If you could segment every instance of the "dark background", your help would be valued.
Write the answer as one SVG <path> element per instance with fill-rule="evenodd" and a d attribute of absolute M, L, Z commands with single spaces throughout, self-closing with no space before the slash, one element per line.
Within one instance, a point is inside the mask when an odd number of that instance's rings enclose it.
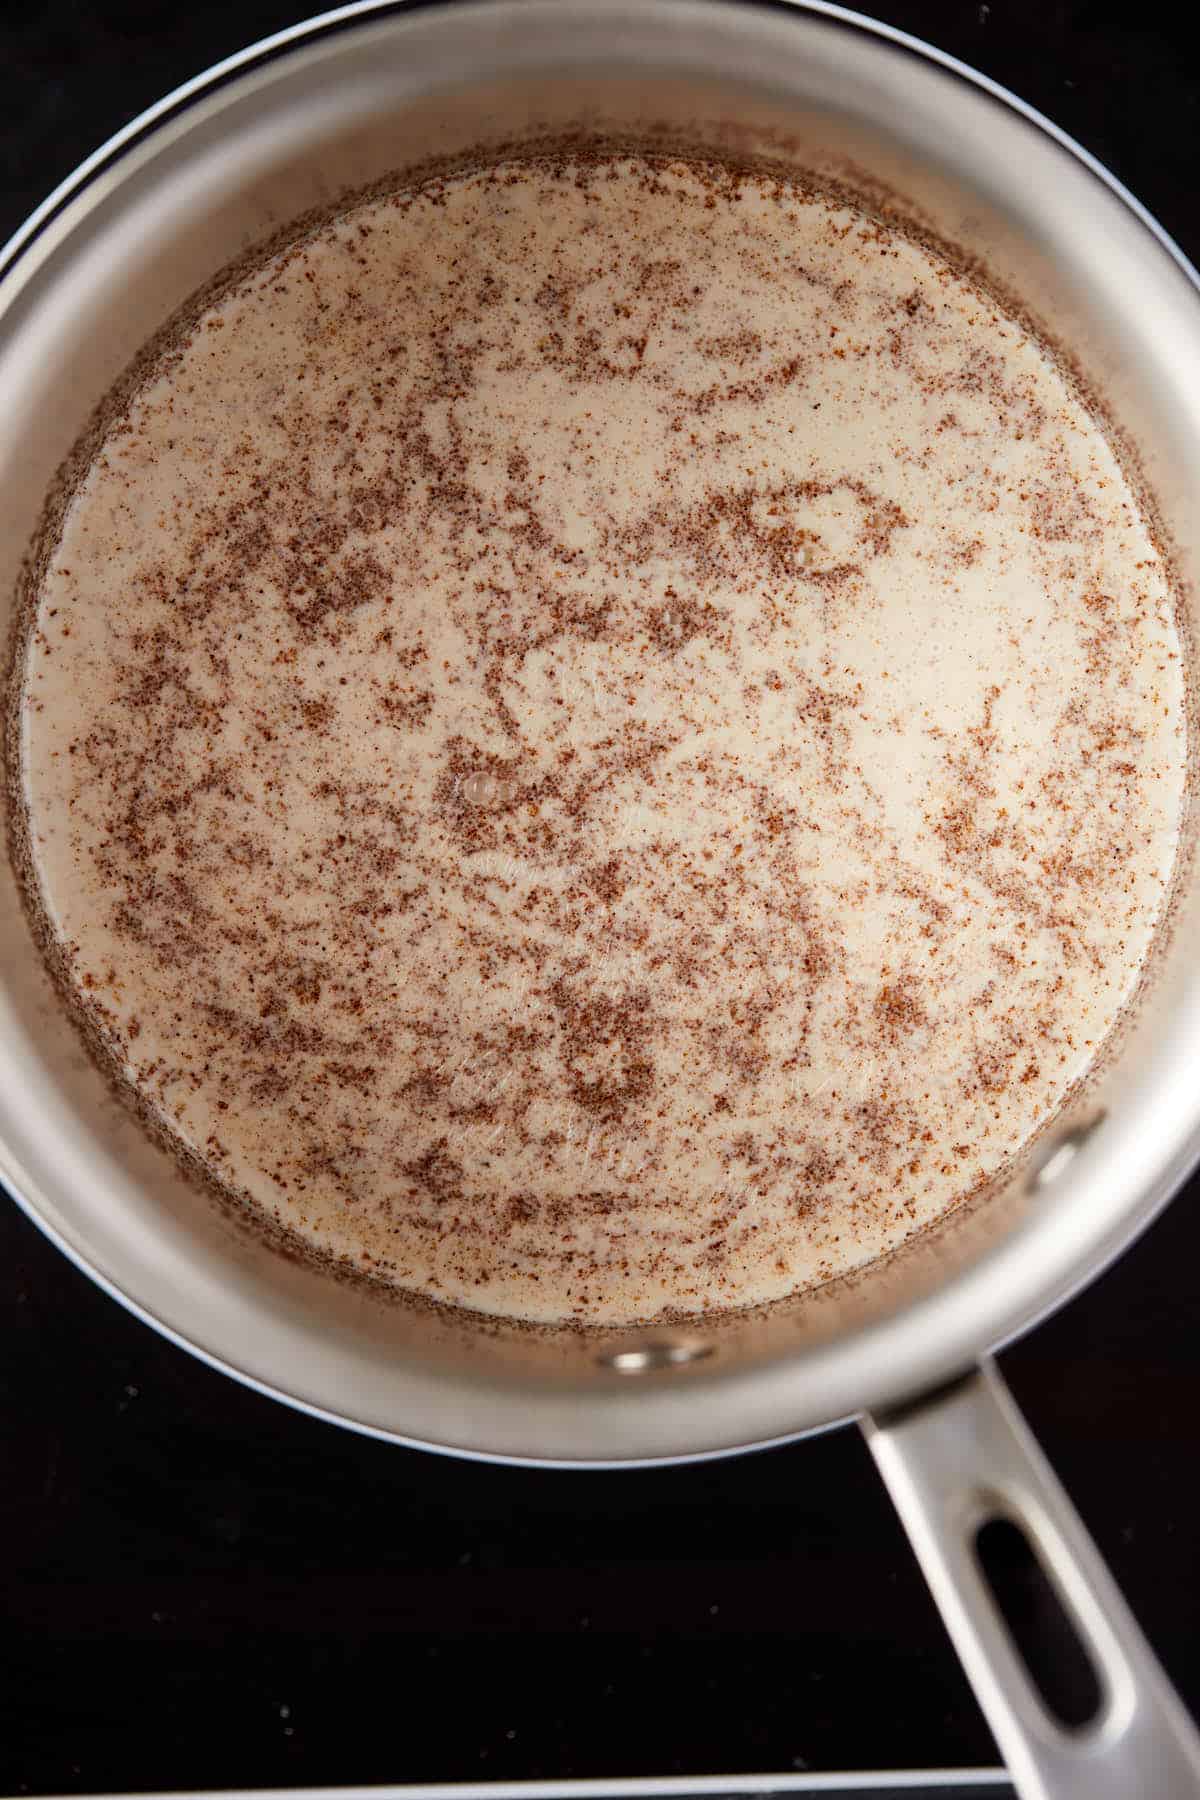
<path fill-rule="evenodd" d="M 156 1338 L 80 1277 L 6 1201 L 0 1200 L 0 1541 L 7 1566 L 0 1640 L 0 1791 L 15 1792 L 994 1763 L 996 1754 L 861 1441 L 851 1430 L 742 1461 L 624 1474 L 556 1474 L 464 1465 L 359 1439 L 255 1397 Z M 1001 1360 L 1016 1393 L 1186 1700 L 1200 1710 L 1200 1475 L 1195 1454 L 1200 1317 L 1196 1296 L 1200 1186 L 1194 1185 L 1117 1268 Z M 916 1 L 870 9 L 984 70 L 1048 113 L 1111 167 L 1200 261 L 1200 78 L 1190 57 L 1189 7 L 1054 0 Z M 204 65 L 300 17 L 304 1 L 249 0 L 171 9 L 142 0 L 4 0 L 0 39 L 6 106 L 0 130 L 0 238 L 112 130 Z"/>

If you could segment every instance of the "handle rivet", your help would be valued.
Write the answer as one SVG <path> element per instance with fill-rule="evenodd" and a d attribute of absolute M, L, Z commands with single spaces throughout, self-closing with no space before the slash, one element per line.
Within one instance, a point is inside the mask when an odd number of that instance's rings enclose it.
<path fill-rule="evenodd" d="M 596 1358 L 600 1364 L 622 1374 L 634 1375 L 683 1366 L 705 1359 L 713 1353 L 713 1346 L 701 1343 L 657 1341 L 634 1348 L 623 1348 L 603 1352 Z"/>
<path fill-rule="evenodd" d="M 1062 1133 L 1048 1135 L 1035 1156 L 1028 1179 L 1029 1191 L 1038 1191 L 1056 1182 L 1074 1161 L 1080 1150 L 1106 1116 L 1102 1109 L 1089 1119 L 1076 1123 Z"/>

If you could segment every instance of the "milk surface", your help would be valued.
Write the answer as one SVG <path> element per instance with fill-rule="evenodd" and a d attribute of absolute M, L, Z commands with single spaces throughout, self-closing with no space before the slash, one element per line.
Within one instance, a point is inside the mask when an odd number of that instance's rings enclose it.
<path fill-rule="evenodd" d="M 22 719 L 25 788 L 38 891 L 77 999 L 125 1079 L 226 1189 L 325 1257 L 434 1299 L 530 1320 L 621 1321 L 771 1301 L 871 1260 L 993 1179 L 1086 1071 L 1136 985 L 1165 904 L 1186 775 L 1183 667 L 1167 571 L 1103 433 L 1062 374 L 1017 322 L 918 244 L 828 197 L 713 168 L 626 158 L 505 165 L 364 204 L 256 268 L 171 344 L 108 434 L 66 513 L 29 636 Z"/>

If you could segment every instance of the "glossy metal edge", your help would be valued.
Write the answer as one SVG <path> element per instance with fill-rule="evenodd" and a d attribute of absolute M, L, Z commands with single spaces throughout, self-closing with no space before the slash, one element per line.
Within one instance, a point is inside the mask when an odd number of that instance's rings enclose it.
<path fill-rule="evenodd" d="M 416 1800 L 686 1800 L 690 1797 L 763 1796 L 802 1794 L 888 1796 L 898 1793 L 969 1789 L 1011 1795 L 1013 1791 L 1007 1772 L 999 1767 L 954 1768 L 684 1777 L 612 1778 L 380 1785 L 293 1789 L 253 1789 L 254 1800 Z M 211 1790 L 139 1796 L 139 1800 L 229 1800 L 228 1794 Z M 124 1800 L 124 1796 L 96 1795 L 89 1800 Z"/>
<path fill-rule="evenodd" d="M 5 282 L 55 219 L 144 140 L 230 81 L 246 79 L 285 55 L 358 24 L 403 14 L 440 9 L 446 0 L 356 0 L 250 45 L 178 87 L 107 140 L 49 195 L 0 250 L 0 285 Z M 320 1406 L 243 1370 L 167 1323 L 96 1269 L 27 1196 L 38 1188 L 0 1143 L 0 1179 L 29 1218 L 71 1262 L 128 1311 L 181 1348 L 253 1390 L 311 1416 L 381 1440 L 471 1460 L 557 1468 L 628 1468 L 703 1461 L 775 1447 L 847 1422 L 850 1414 L 803 1429 L 697 1451 L 615 1459 L 551 1458 L 492 1452 L 399 1433 Z M 746 10 L 793 12 L 824 19 L 918 56 L 1006 108 L 1050 140 L 1097 179 L 1155 241 L 1200 296 L 1200 274 L 1150 212 L 1089 152 L 1032 106 L 956 58 L 903 31 L 824 0 L 736 0 Z M 1156 1217 L 1200 1159 L 1200 1125 L 1196 1126 L 1177 1150 L 1174 1160 L 1126 1211 L 1108 1237 L 1030 1303 L 998 1309 L 1012 1318 L 993 1341 L 994 1348 L 1014 1340 L 1072 1297 L 1107 1268 Z M 878 1341 L 890 1334 L 891 1320 L 862 1333 L 864 1340 Z M 991 1285 L 1020 1286 L 991 1267 Z M 926 1359 L 932 1367 L 947 1373 L 945 1351 Z M 732 0 L 703 0 L 703 4 L 725 10 Z"/>

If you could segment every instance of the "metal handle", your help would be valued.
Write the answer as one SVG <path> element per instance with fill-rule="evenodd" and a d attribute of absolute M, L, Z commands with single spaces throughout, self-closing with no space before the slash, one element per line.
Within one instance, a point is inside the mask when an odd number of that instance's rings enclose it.
<path fill-rule="evenodd" d="M 898 1410 L 864 1420 L 865 1435 L 1022 1800 L 1183 1800 L 1200 1794 L 1200 1737 L 1075 1511 L 1016 1408 L 994 1365 L 988 1363 L 956 1383 Z M 981 1525 L 999 1516 L 1023 1529 L 1094 1663 L 1101 1690 L 1100 1710 L 1088 1725 L 1071 1730 L 1050 1717 L 1019 1654 L 981 1569 L 974 1543 Z"/>

